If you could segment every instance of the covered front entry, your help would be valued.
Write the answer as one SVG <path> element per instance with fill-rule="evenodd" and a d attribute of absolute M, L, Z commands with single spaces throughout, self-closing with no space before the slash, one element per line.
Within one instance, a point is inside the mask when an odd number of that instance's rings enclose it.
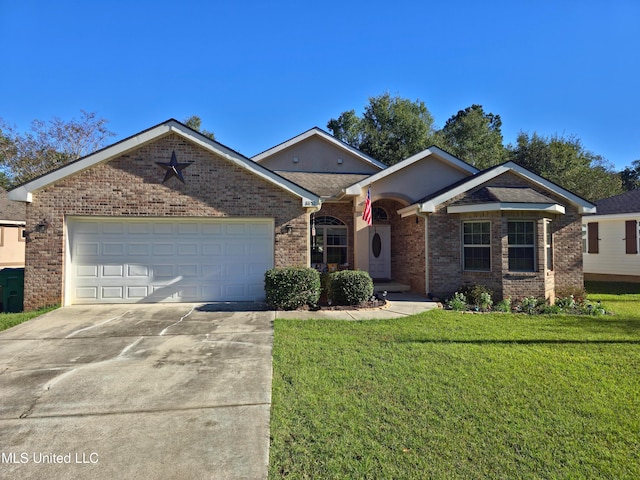
<path fill-rule="evenodd" d="M 71 217 L 67 219 L 67 247 L 65 304 L 170 302 L 231 301 L 254 301 L 264 297 L 264 272 L 274 266 L 274 219 L 259 218 L 245 219 L 211 218 Z"/>
<path fill-rule="evenodd" d="M 369 274 L 374 279 L 391 279 L 391 250 L 390 246 L 391 242 L 391 225 L 373 225 L 369 230 Z"/>

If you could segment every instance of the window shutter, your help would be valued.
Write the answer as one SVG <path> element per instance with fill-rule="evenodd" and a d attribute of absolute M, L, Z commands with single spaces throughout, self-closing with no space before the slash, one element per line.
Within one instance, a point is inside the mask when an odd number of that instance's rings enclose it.
<path fill-rule="evenodd" d="M 588 233 L 588 253 L 592 253 L 596 254 L 599 253 L 598 232 L 598 222 L 587 223 Z"/>
<path fill-rule="evenodd" d="M 631 220 L 629 221 L 625 221 L 625 232 L 626 254 L 638 254 L 637 245 L 637 235 L 636 220 Z"/>

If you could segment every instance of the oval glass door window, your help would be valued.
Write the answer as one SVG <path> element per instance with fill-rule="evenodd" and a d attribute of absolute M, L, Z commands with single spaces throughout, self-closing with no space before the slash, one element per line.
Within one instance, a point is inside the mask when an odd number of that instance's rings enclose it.
<path fill-rule="evenodd" d="M 375 258 L 377 258 L 380 256 L 382 244 L 381 246 L 381 238 L 379 234 L 375 233 L 372 239 L 372 251 Z"/>

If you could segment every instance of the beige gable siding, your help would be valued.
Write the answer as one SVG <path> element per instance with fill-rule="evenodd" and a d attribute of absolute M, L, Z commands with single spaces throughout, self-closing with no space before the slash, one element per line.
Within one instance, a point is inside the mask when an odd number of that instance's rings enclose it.
<path fill-rule="evenodd" d="M 408 166 L 375 182 L 371 187 L 371 193 L 374 198 L 385 197 L 401 198 L 410 203 L 417 201 L 422 198 L 440 190 L 470 175 L 447 164 L 432 156 Z"/>
<path fill-rule="evenodd" d="M 583 223 L 588 223 L 597 221 L 598 225 L 599 249 L 599 253 L 584 253 L 583 257 L 584 269 L 585 273 L 595 274 L 626 275 L 640 276 L 640 254 L 627 254 L 625 246 L 625 220 L 636 220 L 640 221 L 640 215 L 632 216 L 631 215 L 627 218 L 623 218 L 608 220 L 599 216 L 597 220 L 586 217 L 583 219 Z"/>
<path fill-rule="evenodd" d="M 377 173 L 380 169 L 374 165 L 362 160 L 355 155 L 328 142 L 318 137 L 311 137 L 260 161 L 261 165 L 272 170 L 279 171 L 314 172 L 327 173 Z M 295 157 L 298 161 L 294 162 Z"/>

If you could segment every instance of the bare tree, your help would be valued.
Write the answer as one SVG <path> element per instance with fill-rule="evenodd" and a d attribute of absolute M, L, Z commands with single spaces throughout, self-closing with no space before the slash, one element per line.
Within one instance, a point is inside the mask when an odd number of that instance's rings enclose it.
<path fill-rule="evenodd" d="M 33 120 L 29 132 L 21 133 L 13 126 L 0 119 L 0 167 L 13 185 L 20 184 L 89 154 L 104 146 L 108 138 L 116 135 L 105 127 L 109 121 L 98 117 L 95 112 L 87 112 L 82 109 L 80 118 L 67 121 L 55 117 L 47 122 L 40 120 Z"/>

